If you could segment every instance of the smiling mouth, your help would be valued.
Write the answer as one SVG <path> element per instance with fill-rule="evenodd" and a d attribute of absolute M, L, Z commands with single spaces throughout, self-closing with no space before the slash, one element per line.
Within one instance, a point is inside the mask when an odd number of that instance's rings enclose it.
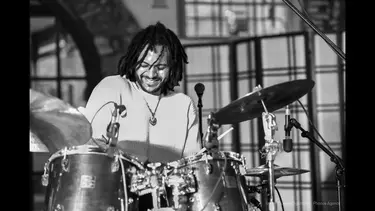
<path fill-rule="evenodd" d="M 146 84 L 151 86 L 156 85 L 160 82 L 160 79 L 153 79 L 147 78 L 143 78 L 143 80 Z"/>

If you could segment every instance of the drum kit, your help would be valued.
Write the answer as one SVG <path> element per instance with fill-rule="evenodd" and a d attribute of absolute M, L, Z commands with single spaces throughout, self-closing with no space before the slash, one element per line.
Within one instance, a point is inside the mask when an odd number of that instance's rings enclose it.
<path fill-rule="evenodd" d="M 277 128 L 275 117 L 271 112 L 279 109 L 297 100 L 310 91 L 315 83 L 310 80 L 296 80 L 264 88 L 256 86 L 254 91 L 234 101 L 216 112 L 211 112 L 208 118 L 208 128 L 203 140 L 204 145 L 200 151 L 193 155 L 171 162 L 143 163 L 135 156 L 126 153 L 114 146 L 104 148 L 94 144 L 87 144 L 92 138 L 92 132 L 91 125 L 79 111 L 68 104 L 56 98 L 30 89 L 30 151 L 50 153 L 50 157 L 45 164 L 42 179 L 42 185 L 46 187 L 44 206 L 46 211 L 128 211 L 151 210 L 208 211 L 224 211 L 277 210 L 274 194 L 276 180 L 281 177 L 302 174 L 310 171 L 306 170 L 277 166 L 274 162 L 277 152 L 281 151 L 282 145 L 273 138 Z M 252 119 L 262 117 L 265 136 L 265 145 L 260 151 L 266 159 L 266 164 L 253 168 L 247 168 L 245 157 L 237 153 L 219 150 L 218 137 L 218 130 L 221 125 L 237 123 Z M 262 184 L 258 186 L 250 186 L 246 184 L 246 177 L 257 177 L 262 178 Z M 263 200 L 261 204 L 250 195 L 261 192 Z"/>

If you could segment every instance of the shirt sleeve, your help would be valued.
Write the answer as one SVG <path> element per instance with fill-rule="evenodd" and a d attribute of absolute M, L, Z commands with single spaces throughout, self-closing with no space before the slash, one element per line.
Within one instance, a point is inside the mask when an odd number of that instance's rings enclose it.
<path fill-rule="evenodd" d="M 107 125 L 111 122 L 112 111 L 114 110 L 114 106 L 113 102 L 115 102 L 116 96 L 116 88 L 112 88 L 114 87 L 113 81 L 108 78 L 104 78 L 93 90 L 85 107 L 82 112 L 91 124 L 92 130 L 92 138 L 102 138 L 102 135 L 106 137 L 106 133 Z"/>
<path fill-rule="evenodd" d="M 186 142 L 184 151 L 183 155 L 185 156 L 189 156 L 198 152 L 200 149 L 199 127 L 197 111 L 197 109 L 194 103 L 191 99 L 190 102 L 188 109 L 188 125 Z"/>

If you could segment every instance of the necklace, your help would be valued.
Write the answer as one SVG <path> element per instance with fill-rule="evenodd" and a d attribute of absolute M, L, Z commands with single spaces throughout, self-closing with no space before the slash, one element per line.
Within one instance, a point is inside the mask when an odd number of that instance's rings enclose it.
<path fill-rule="evenodd" d="M 159 95 L 158 101 L 155 109 L 154 112 L 151 110 L 149 105 L 145 99 L 143 98 L 144 99 L 149 110 L 151 114 L 151 116 L 149 120 L 149 123 L 153 126 L 155 126 L 157 122 L 157 120 L 155 116 L 157 109 L 161 99 L 161 95 Z"/>

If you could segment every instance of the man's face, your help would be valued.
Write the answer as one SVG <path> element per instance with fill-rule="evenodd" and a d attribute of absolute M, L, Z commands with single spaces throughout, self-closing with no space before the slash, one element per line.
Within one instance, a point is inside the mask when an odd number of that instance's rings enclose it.
<path fill-rule="evenodd" d="M 142 63 L 137 67 L 136 72 L 137 82 L 140 87 L 145 91 L 151 94 L 159 95 L 162 87 L 168 78 L 169 72 L 169 68 L 167 63 L 167 59 L 168 53 L 166 49 L 164 49 L 163 54 L 160 56 L 162 50 L 162 46 L 156 45 L 154 51 L 149 50 Z M 138 62 L 142 58 L 148 46 L 146 45 L 145 47 L 138 57 Z"/>

